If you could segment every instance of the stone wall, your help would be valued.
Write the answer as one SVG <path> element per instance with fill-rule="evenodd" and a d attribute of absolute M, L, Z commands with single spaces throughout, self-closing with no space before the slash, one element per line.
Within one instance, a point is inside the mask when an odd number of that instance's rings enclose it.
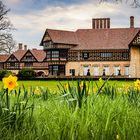
<path fill-rule="evenodd" d="M 135 46 L 137 47 L 133 46 L 130 48 L 131 57 L 130 60 L 130 76 L 133 78 L 140 78 L 140 46 Z"/>

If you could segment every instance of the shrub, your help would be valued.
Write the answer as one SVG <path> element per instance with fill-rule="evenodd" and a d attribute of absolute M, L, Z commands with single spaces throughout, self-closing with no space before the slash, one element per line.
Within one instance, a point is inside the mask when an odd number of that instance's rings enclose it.
<path fill-rule="evenodd" d="M 4 70 L 0 70 L 0 78 L 2 78 L 10 75 L 11 74 L 13 73 L 10 71 Z"/>
<path fill-rule="evenodd" d="M 21 69 L 23 70 L 19 71 L 18 76 L 19 78 L 24 79 L 31 79 L 36 77 L 36 72 L 32 69 Z"/>

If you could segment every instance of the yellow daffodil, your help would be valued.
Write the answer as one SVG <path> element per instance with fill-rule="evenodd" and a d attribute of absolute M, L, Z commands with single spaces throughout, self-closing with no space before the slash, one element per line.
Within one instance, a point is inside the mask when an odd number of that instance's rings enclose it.
<path fill-rule="evenodd" d="M 135 89 L 136 87 L 139 91 L 140 89 L 140 80 L 137 79 L 134 83 Z"/>
<path fill-rule="evenodd" d="M 118 133 L 116 136 L 116 140 L 120 140 L 120 137 Z"/>
<path fill-rule="evenodd" d="M 104 81 L 100 76 L 99 81 L 101 83 L 105 82 Z"/>
<path fill-rule="evenodd" d="M 39 87 L 37 86 L 35 89 L 34 93 L 37 95 L 40 95 L 41 93 L 41 91 Z"/>
<path fill-rule="evenodd" d="M 70 84 L 66 83 L 65 82 L 64 87 L 67 91 L 69 89 L 69 85 Z"/>
<path fill-rule="evenodd" d="M 4 86 L 5 89 L 12 90 L 16 87 L 18 86 L 17 81 L 17 77 L 15 76 L 10 75 L 9 77 L 6 77 L 2 79 Z"/>

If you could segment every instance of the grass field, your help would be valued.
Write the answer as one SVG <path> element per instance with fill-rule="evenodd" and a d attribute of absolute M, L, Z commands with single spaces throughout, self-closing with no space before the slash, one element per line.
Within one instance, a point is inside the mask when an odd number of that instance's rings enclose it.
<path fill-rule="evenodd" d="M 52 90 L 55 91 L 59 90 L 58 89 L 58 87 L 56 86 L 60 85 L 60 83 L 64 85 L 65 84 L 68 82 L 71 84 L 74 84 L 75 86 L 76 82 L 77 81 L 18 81 L 18 85 L 21 86 L 23 85 L 28 88 L 32 86 L 34 87 L 39 86 L 47 87 Z M 123 87 L 125 85 L 132 85 L 134 81 L 121 81 L 113 80 L 108 82 L 112 85 L 117 85 L 119 87 Z M 96 81 L 92 80 L 92 82 L 91 80 L 92 84 L 96 86 L 95 83 L 95 82 L 100 85 L 99 81 L 97 79 Z M 2 86 L 2 82 L 0 82 L 1 87 Z"/>
<path fill-rule="evenodd" d="M 139 140 L 140 138 L 140 80 L 136 89 L 133 81 L 104 81 L 92 81 L 88 82 L 76 81 L 61 81 L 62 85 L 60 89 L 56 86 L 61 84 L 57 81 L 18 81 L 19 87 L 15 90 L 8 92 L 8 90 L 0 89 L 0 140 L 41 140 L 98 140 Z M 29 86 L 33 86 L 32 90 L 28 90 Z M 24 84 L 25 88 L 18 89 Z M 51 91 L 46 90 L 46 86 L 50 90 L 51 88 Z M 57 94 L 52 94 L 54 90 Z M 2 88 L 2 81 L 0 84 Z M 37 87 L 44 87 L 42 88 L 35 88 Z M 90 90 L 95 88 L 97 90 Z"/>

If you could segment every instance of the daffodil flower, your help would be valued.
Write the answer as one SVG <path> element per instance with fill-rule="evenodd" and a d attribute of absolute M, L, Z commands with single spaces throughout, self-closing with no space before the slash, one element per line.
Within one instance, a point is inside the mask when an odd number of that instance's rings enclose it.
<path fill-rule="evenodd" d="M 139 91 L 140 89 L 140 80 L 137 79 L 134 83 L 135 89 L 136 87 Z"/>
<path fill-rule="evenodd" d="M 18 86 L 17 81 L 17 77 L 15 76 L 10 75 L 9 77 L 6 77 L 2 79 L 3 85 L 4 83 L 4 88 L 10 90 L 10 91 L 14 89 L 14 88 Z"/>

